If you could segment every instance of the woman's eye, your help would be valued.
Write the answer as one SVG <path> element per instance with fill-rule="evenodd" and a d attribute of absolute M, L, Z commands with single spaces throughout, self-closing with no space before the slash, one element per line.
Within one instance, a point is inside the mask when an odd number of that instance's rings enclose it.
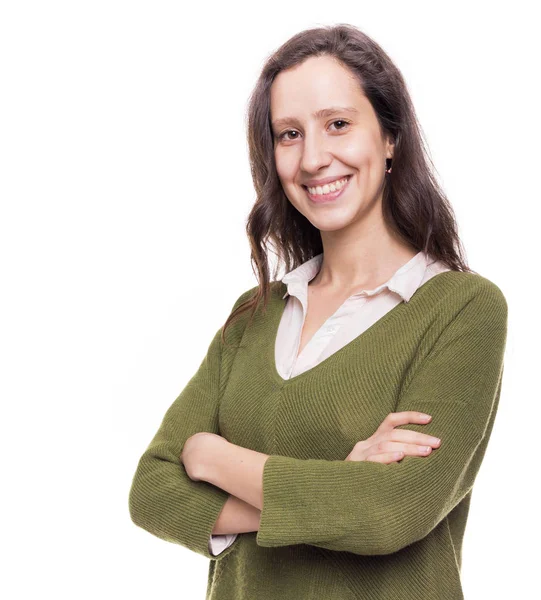
<path fill-rule="evenodd" d="M 286 135 L 291 134 L 295 134 L 298 132 L 294 131 L 287 131 L 283 133 L 282 133 L 280 137 L 279 135 L 279 139 L 284 139 Z M 289 139 L 291 139 L 290 137 Z M 294 137 L 293 139 L 295 139 Z"/>
<path fill-rule="evenodd" d="M 294 130 L 287 130 L 278 136 L 278 140 L 283 140 L 292 141 L 297 139 L 298 132 Z M 338 130 L 342 130 L 346 128 L 350 124 L 349 121 L 343 120 L 336 120 L 331 123 L 331 125 L 343 124 L 336 129 Z M 291 138 L 287 138 L 286 136 L 294 133 L 296 137 Z"/>

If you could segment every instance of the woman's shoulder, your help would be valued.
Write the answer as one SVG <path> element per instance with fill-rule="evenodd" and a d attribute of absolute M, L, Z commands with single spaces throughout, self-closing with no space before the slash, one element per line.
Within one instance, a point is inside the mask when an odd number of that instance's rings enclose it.
<path fill-rule="evenodd" d="M 447 307 L 451 310 L 463 307 L 473 302 L 473 306 L 478 306 L 480 311 L 495 311 L 506 316 L 508 311 L 508 304 L 504 293 L 497 283 L 475 271 L 460 271 L 450 270 L 437 275 L 434 279 L 439 279 L 440 285 L 442 305 Z"/>
<path fill-rule="evenodd" d="M 457 280 L 475 292 L 485 294 L 495 298 L 495 299 L 499 298 L 501 301 L 505 301 L 505 296 L 499 285 L 494 281 L 484 276 L 477 272 L 464 272 L 452 271 Z"/>

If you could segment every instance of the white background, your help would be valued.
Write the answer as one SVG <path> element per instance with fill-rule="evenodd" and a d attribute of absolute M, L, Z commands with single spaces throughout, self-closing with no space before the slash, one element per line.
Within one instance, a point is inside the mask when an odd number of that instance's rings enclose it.
<path fill-rule="evenodd" d="M 464 545 L 462 578 L 466 599 L 531 597 L 538 588 L 539 533 L 538 497 L 532 488 L 539 480 L 539 334 L 538 291 L 540 95 L 537 60 L 540 49 L 534 2 L 490 3 L 352 2 L 275 2 L 266 6 L 208 3 L 115 1 L 27 2 L 19 0 L 0 4 L 0 181 L 2 476 L 2 546 L 10 553 L 0 582 L 2 598 L 111 599 L 204 598 L 209 561 L 181 546 L 166 543 L 132 524 L 128 511 L 128 493 L 137 462 L 158 427 L 165 412 L 200 364 L 211 340 L 240 294 L 257 283 L 251 269 L 244 222 L 255 198 L 249 170 L 244 121 L 247 100 L 266 57 L 293 34 L 310 27 L 345 22 L 353 23 L 383 46 L 405 76 L 440 178 L 455 210 L 470 266 L 502 288 L 510 309 L 504 385 L 491 441 L 475 486 Z"/>

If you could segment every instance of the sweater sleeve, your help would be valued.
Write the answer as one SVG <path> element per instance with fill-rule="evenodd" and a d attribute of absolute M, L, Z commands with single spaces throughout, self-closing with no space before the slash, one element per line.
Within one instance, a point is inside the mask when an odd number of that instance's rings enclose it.
<path fill-rule="evenodd" d="M 214 525 L 229 496 L 227 492 L 202 480 L 194 481 L 188 476 L 180 459 L 183 446 L 191 435 L 204 431 L 219 434 L 218 417 L 222 345 L 220 328 L 216 333 L 199 368 L 167 411 L 156 434 L 139 460 L 132 482 L 129 494 L 129 509 L 132 522 L 163 540 L 181 545 L 210 559 L 220 560 L 232 551 L 236 544 L 232 543 L 217 556 L 210 552 L 209 541 Z M 249 291 L 240 296 L 234 305 L 233 310 L 245 299 Z M 228 330 L 227 342 L 231 343 Z M 234 329 L 235 325 L 231 323 L 230 328 Z"/>
<path fill-rule="evenodd" d="M 485 452 L 493 424 L 500 395 L 507 330 L 507 303 L 500 289 L 486 278 L 488 284 L 454 310 L 454 317 L 443 329 L 401 393 L 396 406 L 396 412 L 415 410 L 433 415 L 428 425 L 408 424 L 400 427 L 436 436 L 442 440 L 441 445 L 425 457 L 405 456 L 401 461 L 387 464 L 368 461 L 353 461 L 302 459 L 272 454 L 265 463 L 263 474 L 263 507 L 256 541 L 259 546 L 274 547 L 295 544 L 309 544 L 332 550 L 347 551 L 362 555 L 377 555 L 393 553 L 427 536 L 471 490 Z"/>

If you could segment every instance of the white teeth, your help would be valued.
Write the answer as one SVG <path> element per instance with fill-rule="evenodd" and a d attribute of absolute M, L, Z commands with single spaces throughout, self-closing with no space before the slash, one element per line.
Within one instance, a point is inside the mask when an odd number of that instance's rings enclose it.
<path fill-rule="evenodd" d="M 340 189 L 347 183 L 348 177 L 335 181 L 329 184 L 323 186 L 309 187 L 307 188 L 310 194 L 315 195 L 323 195 Z"/>

